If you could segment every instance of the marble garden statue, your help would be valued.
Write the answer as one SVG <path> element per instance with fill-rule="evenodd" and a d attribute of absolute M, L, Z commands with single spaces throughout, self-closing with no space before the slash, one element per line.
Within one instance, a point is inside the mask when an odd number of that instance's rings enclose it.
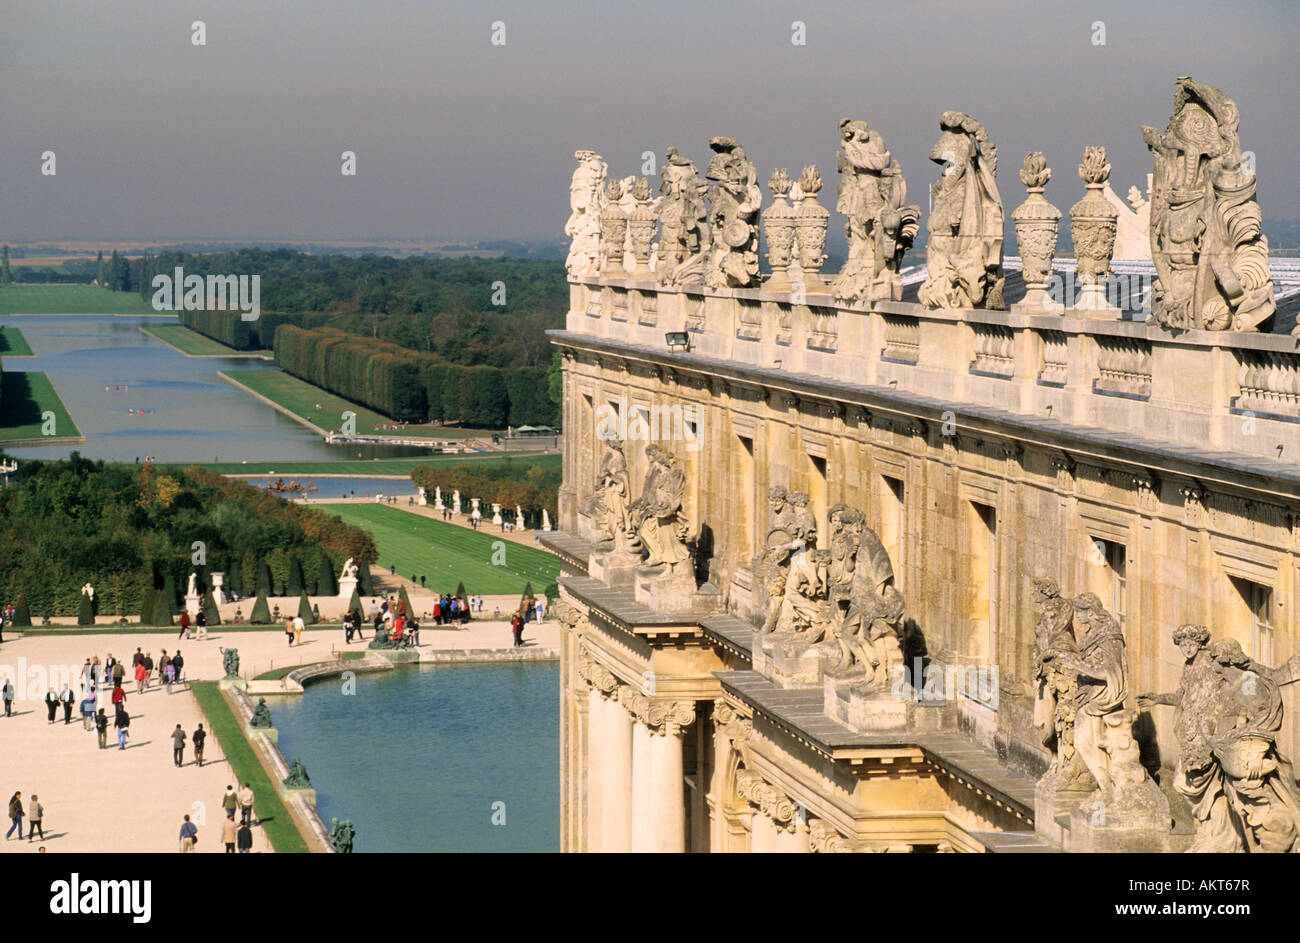
<path fill-rule="evenodd" d="M 666 574 L 675 574 L 680 566 L 689 562 L 690 552 L 684 542 L 689 527 L 682 506 L 685 483 L 684 473 L 676 459 L 670 452 L 656 445 L 649 445 L 646 452 L 651 464 L 645 478 L 642 495 L 629 506 L 628 511 L 637 536 L 648 554 L 642 564 L 646 570 L 663 567 Z"/>
<path fill-rule="evenodd" d="M 944 167 L 939 179 L 931 188 L 932 206 L 927 224 L 929 235 L 926 252 L 927 278 L 917 294 L 922 304 L 932 308 L 1003 308 L 1002 290 L 1005 278 L 1002 272 L 1003 207 L 996 183 L 997 151 L 982 125 L 970 116 L 958 111 L 947 111 L 939 119 L 942 135 L 929 152 L 930 159 Z"/>
<path fill-rule="evenodd" d="M 340 577 L 344 579 L 357 577 L 358 569 L 353 557 L 349 556 L 346 560 L 341 568 Z"/>
<path fill-rule="evenodd" d="M 1158 276 L 1152 297 L 1152 317 L 1167 328 L 1254 331 L 1276 310 L 1268 260 L 1268 240 L 1262 233 L 1261 211 L 1257 202 L 1253 155 L 1248 161 L 1238 138 L 1239 113 L 1236 104 L 1220 90 L 1185 77 L 1177 79 L 1173 114 L 1164 130 L 1143 126 L 1141 136 L 1155 158 L 1149 230 L 1152 256 Z"/>

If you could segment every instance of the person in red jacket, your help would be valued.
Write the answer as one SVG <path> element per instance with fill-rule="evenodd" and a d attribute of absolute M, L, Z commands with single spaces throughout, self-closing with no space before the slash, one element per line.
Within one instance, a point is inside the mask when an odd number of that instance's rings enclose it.
<path fill-rule="evenodd" d="M 178 638 L 187 635 L 190 627 L 190 621 L 188 611 L 183 610 L 180 616 L 180 633 L 178 634 Z"/>

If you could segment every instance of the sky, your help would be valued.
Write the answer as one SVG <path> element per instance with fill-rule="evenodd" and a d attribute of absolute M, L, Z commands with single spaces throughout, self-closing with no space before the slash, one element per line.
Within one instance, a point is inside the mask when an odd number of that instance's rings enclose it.
<path fill-rule="evenodd" d="M 998 183 L 1008 212 L 1024 198 L 1017 172 L 1026 150 L 1044 151 L 1055 174 L 1045 195 L 1064 211 L 1084 194 L 1076 171 L 1085 144 L 1107 146 L 1117 193 L 1144 182 L 1152 166 L 1139 126 L 1166 126 L 1177 76 L 1188 75 L 1223 89 L 1240 107 L 1242 146 L 1256 154 L 1260 202 L 1266 219 L 1300 218 L 1296 81 L 1300 17 L 1293 3 L 950 0 L 816 2 L 471 0 L 455 2 L 380 0 L 71 0 L 2 0 L 0 15 L 0 239 L 390 240 L 561 239 L 576 148 L 602 153 L 613 176 L 640 173 L 643 153 L 674 145 L 704 170 L 713 134 L 736 138 L 765 182 L 774 168 L 817 163 L 827 184 L 822 201 L 833 207 L 838 120 L 859 117 L 880 131 L 905 172 L 911 201 L 921 203 L 939 169 L 927 160 L 943 110 L 964 110 L 982 122 L 999 150 Z M 356 153 L 356 176 L 340 173 L 344 150 Z M 41 175 L 43 152 L 55 151 L 56 175 Z M 206 46 L 191 42 L 196 19 L 204 22 Z M 504 24 L 504 45 L 493 44 L 494 24 Z M 796 20 L 804 25 L 805 44 L 795 45 Z"/>

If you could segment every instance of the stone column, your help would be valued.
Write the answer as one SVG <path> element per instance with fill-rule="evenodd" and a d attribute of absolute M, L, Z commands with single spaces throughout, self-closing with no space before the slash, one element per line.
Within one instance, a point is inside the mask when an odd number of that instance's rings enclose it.
<path fill-rule="evenodd" d="M 751 817 L 751 853 L 771 853 L 778 850 L 777 845 L 778 838 L 776 829 L 771 819 L 765 814 L 760 811 L 755 811 Z"/>
<path fill-rule="evenodd" d="M 633 727 L 632 752 L 632 800 L 631 851 L 636 852 L 648 852 L 653 850 L 652 830 L 653 808 L 653 799 L 651 791 L 651 732 L 642 720 L 638 718 Z"/>
<path fill-rule="evenodd" d="M 630 850 L 630 835 L 632 796 L 632 719 L 627 711 L 620 703 L 619 693 L 628 689 L 626 685 L 619 685 L 605 703 L 605 741 L 602 748 L 602 850 L 606 852 L 626 852 Z"/>
<path fill-rule="evenodd" d="M 686 826 L 682 730 L 695 720 L 694 702 L 685 701 L 651 702 L 647 712 L 648 725 L 652 735 L 649 746 L 650 768 L 649 777 L 652 808 L 650 834 L 652 850 L 658 852 L 681 853 L 686 849 Z"/>
<path fill-rule="evenodd" d="M 795 820 L 789 827 L 777 831 L 776 835 L 775 850 L 782 853 L 807 853 L 811 851 L 808 826 Z"/>
<path fill-rule="evenodd" d="M 601 804 L 603 795 L 603 756 L 606 729 L 605 712 L 607 705 L 599 689 L 592 685 L 588 693 L 587 775 L 586 852 L 600 852 L 603 848 Z"/>

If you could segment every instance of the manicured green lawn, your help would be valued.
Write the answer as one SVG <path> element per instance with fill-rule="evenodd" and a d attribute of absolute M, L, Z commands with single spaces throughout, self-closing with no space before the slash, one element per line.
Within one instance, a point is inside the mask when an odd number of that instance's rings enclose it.
<path fill-rule="evenodd" d="M 546 551 L 504 540 L 493 534 L 491 524 L 485 519 L 483 531 L 476 531 L 378 504 L 327 504 L 318 507 L 370 532 L 379 550 L 377 565 L 385 568 L 396 564 L 398 574 L 404 577 L 425 574 L 429 579 L 428 588 L 451 592 L 463 580 L 468 594 L 521 594 L 528 581 L 539 595 L 559 574 L 559 559 Z M 493 563 L 494 556 L 503 562 L 499 565 Z"/>
<path fill-rule="evenodd" d="M 238 721 L 225 700 L 216 682 L 191 682 L 189 686 L 209 723 L 210 730 L 216 736 L 238 783 L 249 783 L 254 793 L 254 814 L 276 853 L 308 853 L 310 849 L 300 833 L 244 734 Z"/>
<path fill-rule="evenodd" d="M 463 462 L 483 462 L 493 466 L 506 460 L 522 468 L 535 464 L 544 468 L 559 468 L 562 456 L 555 454 L 524 453 L 511 451 L 507 460 L 500 452 L 439 455 L 415 458 L 364 460 L 275 462 L 253 461 L 246 463 L 198 463 L 210 471 L 225 475 L 248 475 L 277 474 L 305 476 L 328 474 L 362 478 L 367 475 L 394 475 L 409 476 L 412 470 L 419 465 L 450 465 Z M 184 464 L 158 466 L 158 468 L 184 469 Z"/>
<path fill-rule="evenodd" d="M 355 411 L 355 434 L 368 435 L 448 439 L 470 437 L 490 437 L 490 431 L 428 425 L 410 425 L 403 429 L 384 429 L 379 427 L 393 423 L 391 419 L 360 405 L 351 402 L 282 371 L 261 370 L 253 371 L 231 370 L 220 374 L 238 382 L 324 430 L 340 430 L 343 423 L 342 412 Z"/>
<path fill-rule="evenodd" d="M 50 410 L 54 415 L 53 439 L 64 437 L 76 437 L 81 435 L 45 373 L 6 371 L 0 374 L 0 441 L 43 437 L 44 413 Z"/>
<path fill-rule="evenodd" d="M 156 314 L 150 303 L 134 292 L 114 292 L 87 285 L 16 284 L 0 288 L 0 314 Z"/>
<path fill-rule="evenodd" d="M 0 327 L 0 355 L 7 357 L 28 357 L 35 356 L 19 329 L 12 327 Z"/>
<path fill-rule="evenodd" d="M 182 325 L 170 324 L 159 324 L 142 326 L 143 331 L 190 356 L 243 356 L 240 352 L 192 330 Z"/>

